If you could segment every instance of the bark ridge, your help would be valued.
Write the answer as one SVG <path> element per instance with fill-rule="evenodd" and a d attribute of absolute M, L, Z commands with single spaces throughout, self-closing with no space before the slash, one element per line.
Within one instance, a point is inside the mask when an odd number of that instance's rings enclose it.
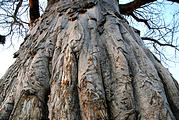
<path fill-rule="evenodd" d="M 146 48 L 140 37 L 120 14 L 116 1 L 110 0 L 93 0 L 73 1 L 68 0 L 64 1 L 60 1 L 48 6 L 45 13 L 40 17 L 29 31 L 24 41 L 17 52 L 15 53 L 16 61 L 8 70 L 4 76 L 0 79 L 0 119 L 4 120 L 8 119 L 13 120 L 38 120 L 42 119 L 59 120 L 148 120 L 174 120 L 179 119 L 179 92 L 178 83 L 172 77 L 166 68 L 164 68 L 151 52 Z"/>

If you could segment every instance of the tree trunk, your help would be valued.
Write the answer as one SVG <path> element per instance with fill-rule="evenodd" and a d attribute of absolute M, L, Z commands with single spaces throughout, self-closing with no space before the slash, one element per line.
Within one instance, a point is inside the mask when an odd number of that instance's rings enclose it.
<path fill-rule="evenodd" d="M 85 0 L 81 1 L 77 0 L 72 1 L 68 0 L 62 0 L 53 4 L 50 2 L 45 12 L 36 22 L 31 28 L 20 48 L 13 56 L 17 58 L 15 62 L 7 71 L 0 81 L 0 120 L 38 120 L 42 119 L 59 120 L 174 120 L 179 119 L 179 90 L 178 83 L 172 77 L 166 68 L 163 67 L 160 62 L 155 57 L 144 45 L 138 34 L 135 33 L 134 29 L 130 27 L 126 21 L 120 14 L 116 1 L 110 0 Z"/>

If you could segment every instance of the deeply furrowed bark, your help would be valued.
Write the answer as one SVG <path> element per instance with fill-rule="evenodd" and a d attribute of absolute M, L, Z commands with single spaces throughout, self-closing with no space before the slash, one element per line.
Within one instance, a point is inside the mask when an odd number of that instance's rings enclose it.
<path fill-rule="evenodd" d="M 178 85 L 169 73 L 145 46 L 140 38 L 128 24 L 120 15 L 116 1 L 110 0 L 98 0 L 70 1 L 62 1 L 50 2 L 45 13 L 41 16 L 28 33 L 23 44 L 15 54 L 17 58 L 14 64 L 9 68 L 7 72 L 0 81 L 0 119 L 4 120 L 8 119 L 17 120 L 25 119 L 30 120 L 48 119 L 53 120 L 131 120 L 174 120 L 179 119 L 179 90 Z"/>

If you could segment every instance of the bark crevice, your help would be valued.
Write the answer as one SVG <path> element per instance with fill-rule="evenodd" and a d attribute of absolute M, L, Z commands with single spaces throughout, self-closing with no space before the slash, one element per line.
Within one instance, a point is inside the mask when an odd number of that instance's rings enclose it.
<path fill-rule="evenodd" d="M 162 75 L 161 75 L 159 71 L 158 74 L 162 82 L 164 87 L 165 93 L 166 94 L 169 105 L 176 119 L 176 120 L 179 119 L 179 110 L 177 106 L 176 107 L 175 103 L 173 103 L 173 101 L 171 97 L 170 98 L 170 93 L 169 92 L 166 84 L 163 79 Z"/>
<path fill-rule="evenodd" d="M 62 119 L 67 120 L 106 120 L 110 119 L 115 120 L 149 120 L 173 120 L 178 119 L 177 112 L 178 108 L 179 94 L 178 88 L 175 82 L 169 73 L 154 57 L 144 45 L 141 39 L 128 24 L 125 19 L 121 17 L 115 0 L 86 0 L 82 1 L 60 0 L 51 0 L 55 3 L 48 6 L 46 11 L 31 27 L 24 42 L 16 53 L 16 62 L 9 69 L 0 82 L 0 115 L 0 119 L 20 119 L 36 120 L 43 119 L 58 120 Z"/>

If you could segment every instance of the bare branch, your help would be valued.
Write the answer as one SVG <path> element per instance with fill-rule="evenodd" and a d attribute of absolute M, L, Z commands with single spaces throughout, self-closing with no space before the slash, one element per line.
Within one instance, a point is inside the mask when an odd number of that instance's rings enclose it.
<path fill-rule="evenodd" d="M 0 44 L 5 44 L 5 36 L 1 35 L 0 36 Z"/>
<path fill-rule="evenodd" d="M 155 39 L 147 37 L 141 37 L 142 40 L 146 40 L 151 41 L 161 46 L 167 46 L 172 47 L 179 51 L 179 49 L 177 48 L 178 47 L 171 44 L 166 43 L 162 43 Z"/>
<path fill-rule="evenodd" d="M 129 15 L 134 11 L 144 5 L 148 3 L 156 1 L 157 0 L 135 0 L 131 2 L 126 4 L 119 4 L 120 12 L 121 14 L 125 15 Z"/>
<path fill-rule="evenodd" d="M 119 4 L 120 12 L 121 14 L 125 15 L 129 15 L 137 9 L 142 7 L 143 6 L 152 2 L 156 1 L 158 0 L 135 0 L 126 4 Z M 179 1 L 177 0 L 167 0 L 169 1 L 179 3 Z"/>
<path fill-rule="evenodd" d="M 167 0 L 169 1 L 179 3 L 179 1 L 177 0 Z"/>
<path fill-rule="evenodd" d="M 29 0 L 30 8 L 30 22 L 33 23 L 36 19 L 40 17 L 39 4 L 39 0 Z"/>
<path fill-rule="evenodd" d="M 23 0 L 19 0 L 19 3 L 17 4 L 13 17 L 14 15 L 15 22 L 16 20 L 16 19 L 18 11 L 22 4 Z"/>
<path fill-rule="evenodd" d="M 145 19 L 141 19 L 136 16 L 132 13 L 130 14 L 136 21 L 145 23 L 146 27 L 147 26 L 150 30 L 151 28 L 147 21 L 149 21 Z"/>

